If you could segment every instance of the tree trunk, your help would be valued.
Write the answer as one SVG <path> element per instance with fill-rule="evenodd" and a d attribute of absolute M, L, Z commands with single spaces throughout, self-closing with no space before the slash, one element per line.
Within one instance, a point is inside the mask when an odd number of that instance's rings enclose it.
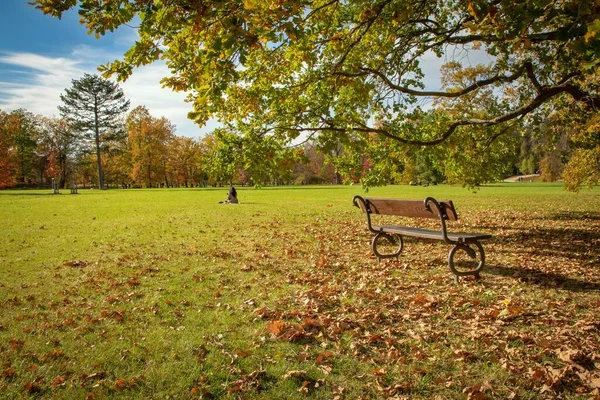
<path fill-rule="evenodd" d="M 94 111 L 95 121 L 95 139 L 97 159 L 98 169 L 99 189 L 104 191 L 104 177 L 103 175 L 102 164 L 100 146 L 99 130 L 98 111 L 98 107 L 97 100 L 95 100 Z"/>
<path fill-rule="evenodd" d="M 163 171 L 165 183 L 167 188 L 169 187 L 169 180 L 167 176 L 166 160 L 165 162 L 163 159 Z"/>
<path fill-rule="evenodd" d="M 339 185 L 342 184 L 342 178 L 339 172 L 336 171 L 335 174 L 335 183 Z"/>
<path fill-rule="evenodd" d="M 59 183 L 59 187 L 66 189 L 67 187 L 67 168 L 66 156 L 62 154 L 59 154 L 59 165 L 61 173 L 60 174 Z"/>

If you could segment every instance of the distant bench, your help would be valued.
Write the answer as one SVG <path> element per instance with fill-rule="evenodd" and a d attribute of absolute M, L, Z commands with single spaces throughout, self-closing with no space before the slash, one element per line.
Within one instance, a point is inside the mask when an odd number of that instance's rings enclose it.
<path fill-rule="evenodd" d="M 493 237 L 488 234 L 447 232 L 446 221 L 457 221 L 458 217 L 452 201 L 437 201 L 431 197 L 427 197 L 424 201 L 414 200 L 378 199 L 356 196 L 352 199 L 354 206 L 358 207 L 366 214 L 368 229 L 375 234 L 372 240 L 372 250 L 379 260 L 383 258 L 398 258 L 403 249 L 403 236 L 407 236 L 425 239 L 440 240 L 454 246 L 448 254 L 448 266 L 454 274 L 454 279 L 457 284 L 460 276 L 474 275 L 478 279 L 485 263 L 485 253 L 480 241 Z M 440 219 L 440 230 L 435 230 L 396 225 L 372 225 L 371 214 L 376 214 L 420 218 L 427 218 Z M 465 269 L 455 264 L 454 258 L 458 250 L 464 251 L 472 259 L 479 260 L 475 267 Z M 383 255 L 378 249 L 384 239 L 389 245 L 398 246 L 395 252 Z"/>

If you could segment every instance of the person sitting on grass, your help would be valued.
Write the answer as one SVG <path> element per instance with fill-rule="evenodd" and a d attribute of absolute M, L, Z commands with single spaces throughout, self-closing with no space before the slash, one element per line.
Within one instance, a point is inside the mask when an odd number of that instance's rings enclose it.
<path fill-rule="evenodd" d="M 231 186 L 228 192 L 227 200 L 219 202 L 221 204 L 238 204 L 239 202 L 237 198 L 237 193 L 236 189 L 232 186 Z"/>

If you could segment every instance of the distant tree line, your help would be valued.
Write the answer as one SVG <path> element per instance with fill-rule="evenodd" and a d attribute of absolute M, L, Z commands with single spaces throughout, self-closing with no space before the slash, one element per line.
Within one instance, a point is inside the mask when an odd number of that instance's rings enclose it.
<path fill-rule="evenodd" d="M 8 113 L 0 110 L 0 188 L 23 187 L 49 187 L 53 178 L 63 189 L 71 186 L 105 188 L 203 187 L 231 184 L 260 186 L 265 185 L 360 183 L 367 186 L 396 183 L 459 183 L 473 186 L 511 175 L 540 173 L 544 181 L 555 181 L 572 172 L 564 168 L 572 154 L 568 130 L 559 118 L 540 121 L 536 127 L 505 133 L 494 144 L 495 150 L 488 153 L 456 152 L 450 142 L 442 146 L 403 147 L 381 136 L 373 137 L 361 151 L 347 151 L 348 143 L 307 134 L 303 142 L 299 137 L 296 145 L 284 146 L 276 137 L 254 133 L 237 134 L 232 128 L 219 128 L 199 139 L 176 135 L 176 128 L 166 117 L 154 117 L 145 106 L 139 106 L 128 112 L 129 103 L 117 85 L 95 75 L 86 74 L 61 96 L 60 118 L 48 118 L 20 109 Z M 438 111 L 432 110 L 421 115 L 423 121 L 436 121 Z M 581 170 L 598 168 L 597 161 L 580 165 Z"/>

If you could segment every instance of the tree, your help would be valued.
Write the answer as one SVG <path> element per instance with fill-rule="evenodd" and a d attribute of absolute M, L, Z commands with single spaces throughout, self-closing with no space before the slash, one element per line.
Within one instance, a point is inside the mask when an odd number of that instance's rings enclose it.
<path fill-rule="evenodd" d="M 200 150 L 199 143 L 195 140 L 191 138 L 174 136 L 172 141 L 170 143 L 169 154 L 170 152 L 170 168 L 173 172 L 174 176 L 174 181 L 179 185 L 183 185 L 186 187 L 194 182 L 194 178 L 198 175 L 199 167 L 199 160 Z"/>
<path fill-rule="evenodd" d="M 102 162 L 104 174 L 104 179 L 106 184 L 122 185 L 131 183 L 132 160 L 131 153 L 128 141 L 128 137 L 119 133 L 113 136 L 115 140 L 111 140 L 110 142 L 106 142 L 102 148 Z"/>
<path fill-rule="evenodd" d="M 10 113 L 12 121 L 10 125 L 13 132 L 14 153 L 13 151 L 15 171 L 15 175 L 17 183 L 27 183 L 36 179 L 36 172 L 35 168 L 37 155 L 36 154 L 38 135 L 39 137 L 39 128 L 37 119 L 35 115 L 23 109 L 18 109 Z"/>
<path fill-rule="evenodd" d="M 243 147 L 242 138 L 234 133 L 230 132 L 225 129 L 220 128 L 213 131 L 212 135 L 207 135 L 203 141 L 204 153 L 204 169 L 208 172 L 210 184 L 214 185 L 232 184 L 236 172 L 243 167 Z"/>
<path fill-rule="evenodd" d="M 130 150 L 133 169 L 132 172 L 132 178 L 139 184 L 143 184 L 148 187 L 152 187 L 156 184 L 165 183 L 168 187 L 169 183 L 167 177 L 167 167 L 169 143 L 173 139 L 175 128 L 170 121 L 163 117 L 159 119 L 152 117 L 146 107 L 142 106 L 137 106 L 129 115 L 127 119 L 127 126 Z"/>
<path fill-rule="evenodd" d="M 111 134 L 118 132 L 122 127 L 122 116 L 129 109 L 130 101 L 126 100 L 123 92 L 118 85 L 96 75 L 85 74 L 78 80 L 72 80 L 72 87 L 65 90 L 65 94 L 61 94 L 61 99 L 64 104 L 58 107 L 62 117 L 69 121 L 73 129 L 80 134 L 80 139 L 87 142 L 93 141 L 96 154 L 98 174 L 98 184 L 100 189 L 105 189 L 102 162 L 101 144 L 105 141 L 111 140 Z"/>
<path fill-rule="evenodd" d="M 67 188 L 67 176 L 69 172 L 69 160 L 74 155 L 75 147 L 75 137 L 67 121 L 62 119 L 52 118 L 41 118 L 40 125 L 40 153 L 44 154 L 49 164 L 54 167 L 51 169 L 56 169 L 56 173 L 59 177 L 59 187 Z"/>
<path fill-rule="evenodd" d="M 194 108 L 189 116 L 201 124 L 214 117 L 236 126 L 236 131 L 248 133 L 239 126 L 251 126 L 255 137 L 270 135 L 283 141 L 296 139 L 301 133 L 311 132 L 316 136 L 336 137 L 342 145 L 370 141 L 381 135 L 405 146 L 458 146 L 459 151 L 469 149 L 473 139 L 490 144 L 504 136 L 513 134 L 518 125 L 535 123 L 536 115 L 547 115 L 561 108 L 578 108 L 585 114 L 596 113 L 600 105 L 597 79 L 587 79 L 597 73 L 600 62 L 600 7 L 595 0 L 533 0 L 517 2 L 510 0 L 362 0 L 345 2 L 338 0 L 241 0 L 221 2 L 174 0 L 165 2 L 108 0 L 33 0 L 43 12 L 60 17 L 67 9 L 78 7 L 82 22 L 96 35 L 102 35 L 137 17 L 139 21 L 139 39 L 123 58 L 102 67 L 106 75 L 116 74 L 119 79 L 126 79 L 136 67 L 165 58 L 172 74 L 162 82 L 171 89 L 188 91 Z M 425 59 L 437 56 L 455 63 L 476 51 L 489 56 L 487 65 L 475 68 L 454 84 L 438 90 L 426 85 L 422 66 Z M 455 108 L 462 104 L 462 112 L 439 112 L 434 124 L 419 121 L 419 116 L 429 108 Z M 474 167 L 469 157 L 456 157 L 458 171 Z M 489 102 L 484 107 L 468 108 L 483 95 Z M 481 151 L 492 152 L 499 148 L 480 146 Z M 473 180 L 466 174 L 464 183 L 471 184 Z M 493 159 L 501 163 L 504 156 Z"/>
<path fill-rule="evenodd" d="M 12 186 L 14 182 L 13 176 L 14 172 L 13 154 L 14 144 L 14 138 L 13 117 L 9 114 L 1 110 L 0 111 L 0 189 Z"/>

